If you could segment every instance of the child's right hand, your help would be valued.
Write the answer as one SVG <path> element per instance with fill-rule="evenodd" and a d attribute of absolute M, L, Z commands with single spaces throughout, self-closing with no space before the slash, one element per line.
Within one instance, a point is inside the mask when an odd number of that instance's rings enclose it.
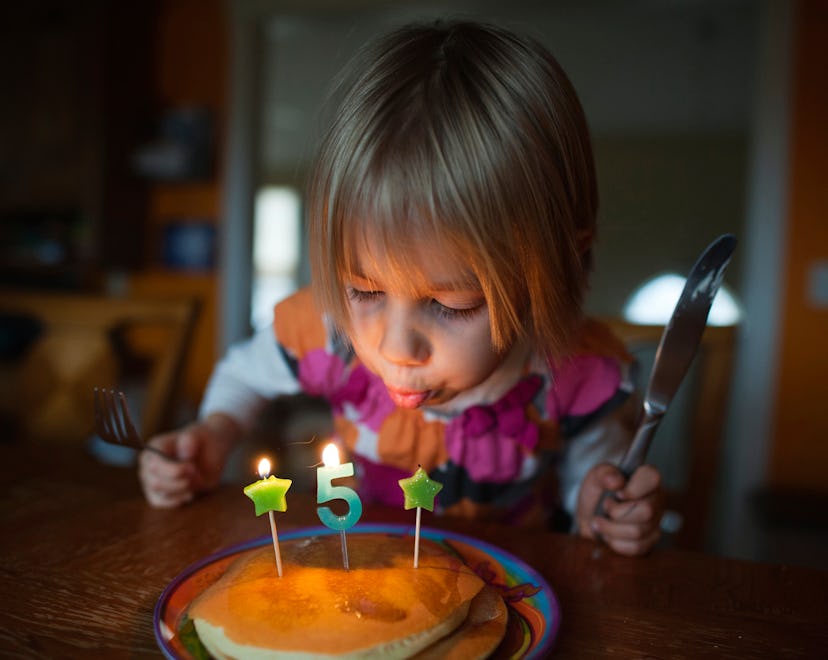
<path fill-rule="evenodd" d="M 199 421 L 178 430 L 157 435 L 149 440 L 150 444 L 172 458 L 167 459 L 154 452 L 144 451 L 139 455 L 139 477 L 147 501 L 155 507 L 168 508 L 178 506 L 193 499 L 196 494 L 212 489 L 218 484 L 228 456 L 242 432 L 234 420 L 224 415 L 211 415 L 207 420 Z"/>
<path fill-rule="evenodd" d="M 601 538 L 607 545 L 620 554 L 635 556 L 647 554 L 656 544 L 660 536 L 659 523 L 664 511 L 664 494 L 659 471 L 652 465 L 641 465 L 627 481 L 617 467 L 604 463 L 593 467 L 587 474 L 582 482 L 576 513 L 577 526 L 580 534 L 588 538 Z M 608 498 L 605 503 L 606 517 L 595 514 L 597 504 L 605 491 L 613 492 L 616 498 Z"/>

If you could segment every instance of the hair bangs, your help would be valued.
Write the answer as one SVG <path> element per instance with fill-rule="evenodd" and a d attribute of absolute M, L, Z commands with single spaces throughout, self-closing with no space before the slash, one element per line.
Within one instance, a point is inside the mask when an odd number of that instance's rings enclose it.
<path fill-rule="evenodd" d="M 436 166 L 433 155 L 421 142 L 409 141 L 405 146 L 398 143 L 377 151 L 358 181 L 344 182 L 343 203 L 339 204 L 336 222 L 341 229 L 340 280 L 356 274 L 370 263 L 370 270 L 383 273 L 396 289 L 417 294 L 417 283 L 426 279 L 417 255 L 423 245 L 435 245 L 462 261 L 469 262 L 475 251 L 470 250 L 465 228 L 470 224 L 460 209 L 448 204 L 433 181 Z M 468 266 L 476 271 L 473 263 Z"/>

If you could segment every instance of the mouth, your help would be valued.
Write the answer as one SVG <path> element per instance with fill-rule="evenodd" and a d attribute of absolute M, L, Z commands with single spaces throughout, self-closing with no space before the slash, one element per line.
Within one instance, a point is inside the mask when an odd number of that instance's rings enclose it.
<path fill-rule="evenodd" d="M 401 408 L 414 409 L 420 406 L 428 400 L 432 393 L 430 390 L 422 391 L 416 391 L 394 388 L 390 386 L 386 385 L 389 396 L 396 405 Z"/>

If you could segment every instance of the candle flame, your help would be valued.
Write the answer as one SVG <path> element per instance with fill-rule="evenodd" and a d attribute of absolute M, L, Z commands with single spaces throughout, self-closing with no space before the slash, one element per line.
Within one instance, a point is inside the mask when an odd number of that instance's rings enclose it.
<path fill-rule="evenodd" d="M 262 479 L 266 478 L 270 474 L 271 466 L 270 461 L 266 458 L 262 458 L 258 464 L 258 473 Z"/>
<path fill-rule="evenodd" d="M 332 467 L 340 465 L 339 453 L 336 444 L 330 443 L 323 449 L 322 458 L 323 462 L 326 467 Z"/>

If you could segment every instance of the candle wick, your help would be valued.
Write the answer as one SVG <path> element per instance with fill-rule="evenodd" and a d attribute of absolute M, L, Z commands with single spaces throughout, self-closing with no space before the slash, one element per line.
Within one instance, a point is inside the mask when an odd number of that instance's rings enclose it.
<path fill-rule="evenodd" d="M 317 439 L 316 437 L 312 437 L 312 438 L 306 441 L 298 441 L 300 440 L 284 443 L 285 446 L 302 445 L 309 445 L 314 443 Z"/>
<path fill-rule="evenodd" d="M 349 559 L 346 538 L 345 529 L 340 530 L 341 538 L 341 544 L 343 560 L 343 564 L 346 571 L 349 571 Z"/>

